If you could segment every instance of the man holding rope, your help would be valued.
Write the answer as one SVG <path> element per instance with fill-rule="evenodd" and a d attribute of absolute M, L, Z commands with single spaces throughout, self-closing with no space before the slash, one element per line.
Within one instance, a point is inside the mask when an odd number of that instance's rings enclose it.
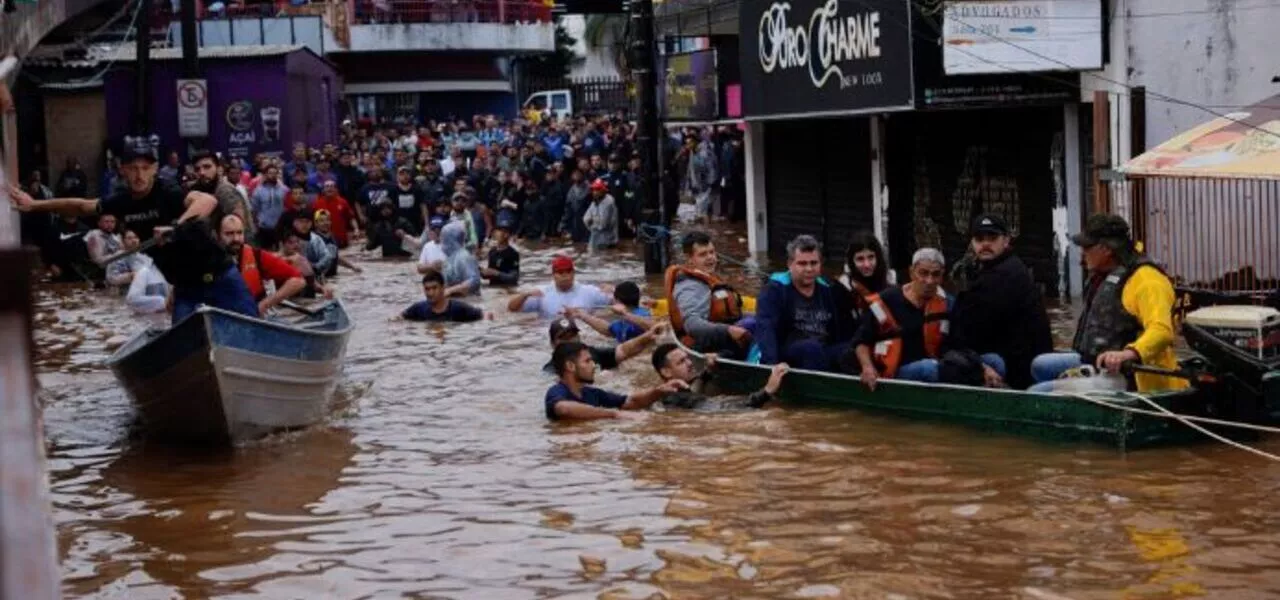
<path fill-rule="evenodd" d="M 157 178 L 158 136 L 125 136 L 121 170 L 127 181 L 127 189 L 100 199 L 63 198 L 37 201 L 17 186 L 9 185 L 9 195 L 14 206 L 21 212 L 47 212 L 80 216 L 111 213 L 128 229 L 145 239 L 153 239 L 147 251 L 166 280 L 173 285 L 173 323 L 178 322 L 204 304 L 254 317 L 258 316 L 257 306 L 237 268 L 213 235 L 211 223 L 218 223 L 221 216 L 217 199 L 210 194 L 198 191 L 184 192 L 181 188 Z"/>

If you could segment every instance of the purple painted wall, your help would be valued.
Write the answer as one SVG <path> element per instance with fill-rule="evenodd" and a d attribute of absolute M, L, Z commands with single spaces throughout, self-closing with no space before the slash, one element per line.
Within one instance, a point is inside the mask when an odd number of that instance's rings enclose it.
<path fill-rule="evenodd" d="M 333 108 L 337 98 L 321 99 L 322 80 L 331 80 L 330 95 L 340 83 L 333 67 L 308 52 L 300 50 L 279 56 L 201 59 L 200 68 L 209 88 L 209 149 L 236 156 L 250 156 L 261 152 L 276 153 L 287 152 L 292 142 L 300 140 L 314 147 L 336 138 Z M 165 151 L 176 150 L 185 156 L 187 144 L 177 134 L 176 80 L 181 72 L 181 60 L 158 60 L 153 63 L 151 79 L 152 99 L 151 129 L 160 136 Z M 134 74 L 130 64 L 109 73 L 104 83 L 109 136 L 114 147 L 130 132 L 133 103 Z M 288 69 L 295 63 L 301 65 L 295 74 Z"/>
<path fill-rule="evenodd" d="M 289 54 L 286 58 L 287 87 L 290 104 L 287 118 L 290 137 L 289 142 L 304 141 L 313 147 L 334 140 L 338 125 L 338 107 L 342 83 L 333 66 L 310 52 L 298 51 Z"/>

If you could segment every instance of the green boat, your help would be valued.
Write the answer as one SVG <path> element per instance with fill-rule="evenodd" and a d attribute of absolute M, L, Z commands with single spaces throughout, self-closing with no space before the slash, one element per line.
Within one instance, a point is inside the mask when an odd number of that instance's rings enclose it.
<path fill-rule="evenodd" d="M 1207 436 L 1178 419 L 1142 414 L 1158 410 L 1141 398 L 1179 415 L 1248 423 L 1267 423 L 1280 416 L 1280 357 L 1256 357 L 1222 341 L 1223 331 L 1197 325 L 1197 319 L 1189 315 L 1183 332 L 1200 355 L 1186 360 L 1178 372 L 1193 381 L 1193 386 L 1184 390 L 1141 395 L 1131 392 L 1095 392 L 1084 394 L 1047 393 L 882 379 L 871 392 L 855 377 L 843 374 L 792 369 L 785 378 L 778 396 L 788 405 L 851 409 L 964 425 L 982 430 L 1062 442 L 1084 442 L 1110 445 L 1123 450 L 1183 444 L 1206 440 Z M 732 360 L 718 359 L 715 368 L 717 385 L 725 392 L 743 394 L 762 388 L 768 378 L 771 367 Z M 1210 431 L 1236 439 L 1249 439 L 1257 435 L 1235 427 L 1206 426 Z M 1249 373 L 1221 372 L 1213 360 L 1237 369 L 1252 368 Z M 685 347 L 697 360 L 705 357 Z M 1236 364 L 1246 357 L 1248 365 Z M 1273 318 L 1280 323 L 1280 312 Z"/>

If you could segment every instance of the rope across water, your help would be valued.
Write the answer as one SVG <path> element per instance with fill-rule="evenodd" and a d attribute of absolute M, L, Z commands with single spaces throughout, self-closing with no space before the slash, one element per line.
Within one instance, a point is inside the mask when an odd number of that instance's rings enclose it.
<path fill-rule="evenodd" d="M 1280 428 L 1211 418 L 1176 414 L 1143 395 L 1127 392 L 1106 392 L 1105 396 L 1110 399 L 1118 396 L 1129 399 L 1135 399 L 1155 409 L 1150 410 L 1121 405 L 1091 396 L 1087 393 L 1065 394 L 1067 396 L 1116 410 L 1160 418 L 1174 419 L 1195 430 L 1215 440 L 1231 446 L 1280 463 L 1280 456 L 1234 441 L 1212 432 L 1197 424 L 1197 422 L 1280 434 Z"/>

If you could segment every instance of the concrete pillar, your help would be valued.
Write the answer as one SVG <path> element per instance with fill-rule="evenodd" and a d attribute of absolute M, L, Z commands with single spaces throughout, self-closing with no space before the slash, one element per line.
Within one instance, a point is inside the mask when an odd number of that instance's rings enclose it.
<path fill-rule="evenodd" d="M 748 251 L 754 254 L 762 254 L 768 251 L 767 207 L 766 196 L 764 134 L 764 122 L 747 122 L 744 140 L 746 198 L 746 213 L 748 221 Z"/>
<path fill-rule="evenodd" d="M 886 157 L 883 131 L 884 121 L 880 116 L 871 116 L 870 121 L 871 168 L 871 196 L 873 204 L 873 233 L 885 249 L 887 261 L 890 244 L 888 237 L 888 189 L 885 183 Z"/>
<path fill-rule="evenodd" d="M 1079 115 L 1082 105 L 1071 103 L 1064 105 L 1064 176 L 1065 206 L 1057 205 L 1053 213 L 1054 236 L 1058 250 L 1058 262 L 1061 272 L 1059 290 L 1062 297 L 1080 297 L 1083 289 L 1083 276 L 1079 249 L 1069 242 L 1071 233 L 1079 231 L 1082 225 L 1081 218 L 1083 204 Z M 1087 111 L 1089 105 L 1083 105 Z"/>

